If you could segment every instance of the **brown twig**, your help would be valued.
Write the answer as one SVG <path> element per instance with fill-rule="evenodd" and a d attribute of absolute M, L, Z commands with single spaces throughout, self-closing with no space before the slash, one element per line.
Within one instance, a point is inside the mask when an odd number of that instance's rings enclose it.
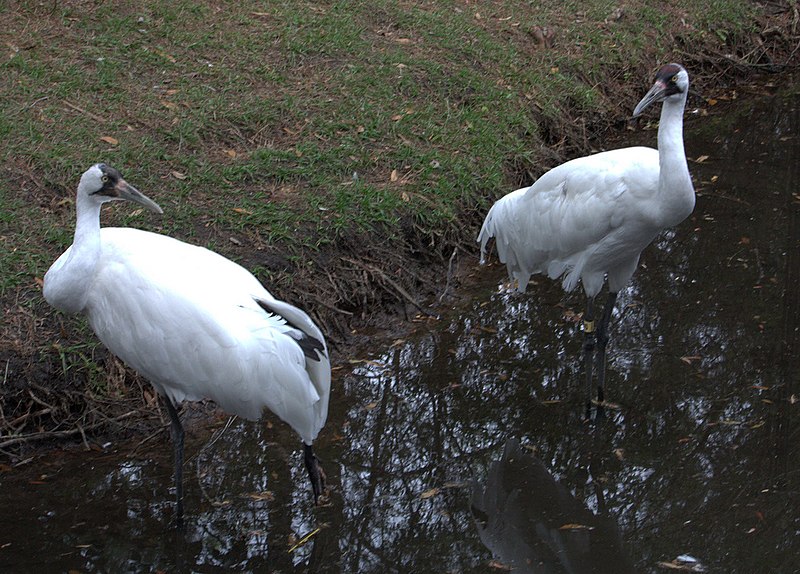
<path fill-rule="evenodd" d="M 70 108 L 91 118 L 101 123 L 106 123 L 106 119 L 98 115 L 88 111 L 74 104 L 67 100 L 63 100 L 65 104 Z"/>
<path fill-rule="evenodd" d="M 391 286 L 394 290 L 422 313 L 428 316 L 436 316 L 427 310 L 408 293 L 404 288 L 391 278 L 383 271 L 377 267 L 357 260 L 346 258 L 342 258 L 343 260 L 355 265 L 362 267 L 363 269 L 380 277 L 385 282 Z"/>
<path fill-rule="evenodd" d="M 0 436 L 0 448 L 6 447 L 25 442 L 29 442 L 46 439 L 71 437 L 77 434 L 83 435 L 85 440 L 85 431 L 103 427 L 109 423 L 106 421 L 103 421 L 84 427 L 77 426 L 76 428 L 62 431 L 44 431 L 17 436 Z M 130 417 L 138 413 L 138 411 L 131 411 L 111 420 L 111 422 L 117 422 Z"/>

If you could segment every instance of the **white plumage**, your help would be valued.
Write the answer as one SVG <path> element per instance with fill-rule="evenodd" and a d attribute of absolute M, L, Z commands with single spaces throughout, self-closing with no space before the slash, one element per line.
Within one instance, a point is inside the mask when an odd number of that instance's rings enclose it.
<path fill-rule="evenodd" d="M 331 377 L 329 358 L 323 335 L 304 311 L 275 299 L 250 272 L 219 254 L 166 236 L 129 228 L 100 228 L 99 219 L 101 204 L 112 199 L 129 199 L 160 213 L 160 208 L 124 181 L 115 169 L 98 163 L 82 175 L 76 199 L 77 219 L 74 243 L 51 267 L 44 278 L 44 297 L 51 305 L 69 313 L 84 313 L 98 338 L 124 362 L 147 378 L 172 406 L 184 400 L 213 399 L 224 411 L 256 421 L 266 407 L 290 425 L 300 436 L 307 448 L 307 465 L 311 445 L 326 421 Z M 319 494 L 312 475 L 315 498 Z"/>
<path fill-rule="evenodd" d="M 607 278 L 610 292 L 609 303 L 597 331 L 603 362 L 607 324 L 617 293 L 628 283 L 636 268 L 641 251 L 664 229 L 679 224 L 693 211 L 695 196 L 683 147 L 682 118 L 689 86 L 688 74 L 679 64 L 668 64 L 659 70 L 654 85 L 633 111 L 635 117 L 653 102 L 663 102 L 658 134 L 658 150 L 645 147 L 634 147 L 609 151 L 569 161 L 550 170 L 529 187 L 516 190 L 498 200 L 489 211 L 478 237 L 483 261 L 489 239 L 495 237 L 499 259 L 506 264 L 511 280 L 517 282 L 519 291 L 524 291 L 532 274 L 543 273 L 554 279 L 561 277 L 564 290 L 573 290 L 580 281 L 589 300 L 587 334 L 593 331 L 593 301 Z M 587 358 L 587 373 L 591 378 L 591 365 Z M 593 349 L 594 339 L 588 343 Z"/>

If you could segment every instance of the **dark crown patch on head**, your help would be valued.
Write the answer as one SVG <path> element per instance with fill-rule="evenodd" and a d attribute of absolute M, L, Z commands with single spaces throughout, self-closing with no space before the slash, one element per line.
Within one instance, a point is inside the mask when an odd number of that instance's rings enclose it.
<path fill-rule="evenodd" d="M 673 63 L 664 65 L 660 68 L 656 76 L 656 80 L 664 83 L 667 87 L 666 92 L 667 96 L 682 92 L 683 91 L 681 87 L 677 85 L 676 79 L 677 75 L 684 69 L 680 65 Z"/>

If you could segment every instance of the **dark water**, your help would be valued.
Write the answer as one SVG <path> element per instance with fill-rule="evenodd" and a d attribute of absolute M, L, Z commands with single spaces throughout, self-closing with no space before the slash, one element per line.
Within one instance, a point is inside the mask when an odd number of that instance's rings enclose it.
<path fill-rule="evenodd" d="M 584 306 L 581 294 L 564 295 L 554 283 L 542 279 L 522 296 L 501 291 L 502 268 L 477 268 L 460 304 L 440 320 L 421 320 L 407 339 L 387 344 L 336 377 L 330 418 L 317 447 L 335 491 L 329 508 L 311 509 L 298 441 L 285 427 L 236 422 L 222 435 L 197 437 L 187 448 L 187 528 L 184 536 L 169 526 L 172 512 L 170 447 L 163 436 L 131 455 L 134 445 L 114 447 L 106 453 L 55 454 L 22 467 L 0 471 L 0 572 L 296 572 L 502 572 L 583 573 L 668 572 L 665 565 L 682 556 L 703 571 L 731 573 L 800 572 L 800 254 L 799 97 L 782 95 L 741 102 L 715 117 L 691 119 L 687 126 L 687 156 L 709 158 L 690 165 L 700 194 L 693 217 L 648 248 L 632 284 L 620 296 L 609 347 L 607 398 L 619 406 L 593 425 L 582 420 L 581 333 L 574 317 Z M 654 131 L 634 136 L 653 144 Z"/>

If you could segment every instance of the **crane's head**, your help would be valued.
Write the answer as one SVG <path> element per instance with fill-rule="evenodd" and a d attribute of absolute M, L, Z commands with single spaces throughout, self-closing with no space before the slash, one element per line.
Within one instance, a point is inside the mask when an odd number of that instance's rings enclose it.
<path fill-rule="evenodd" d="M 116 200 L 127 200 L 141 205 L 151 211 L 162 214 L 162 209 L 153 201 L 148 198 L 124 180 L 120 172 L 114 168 L 103 163 L 98 163 L 89 168 L 82 176 L 78 188 L 78 193 L 98 203 Z"/>
<path fill-rule="evenodd" d="M 633 117 L 637 117 L 650 105 L 657 102 L 662 102 L 668 99 L 685 100 L 689 87 L 689 75 L 681 65 L 673 63 L 662 66 L 659 70 L 656 75 L 655 81 L 652 87 L 637 105 L 633 113 Z"/>

